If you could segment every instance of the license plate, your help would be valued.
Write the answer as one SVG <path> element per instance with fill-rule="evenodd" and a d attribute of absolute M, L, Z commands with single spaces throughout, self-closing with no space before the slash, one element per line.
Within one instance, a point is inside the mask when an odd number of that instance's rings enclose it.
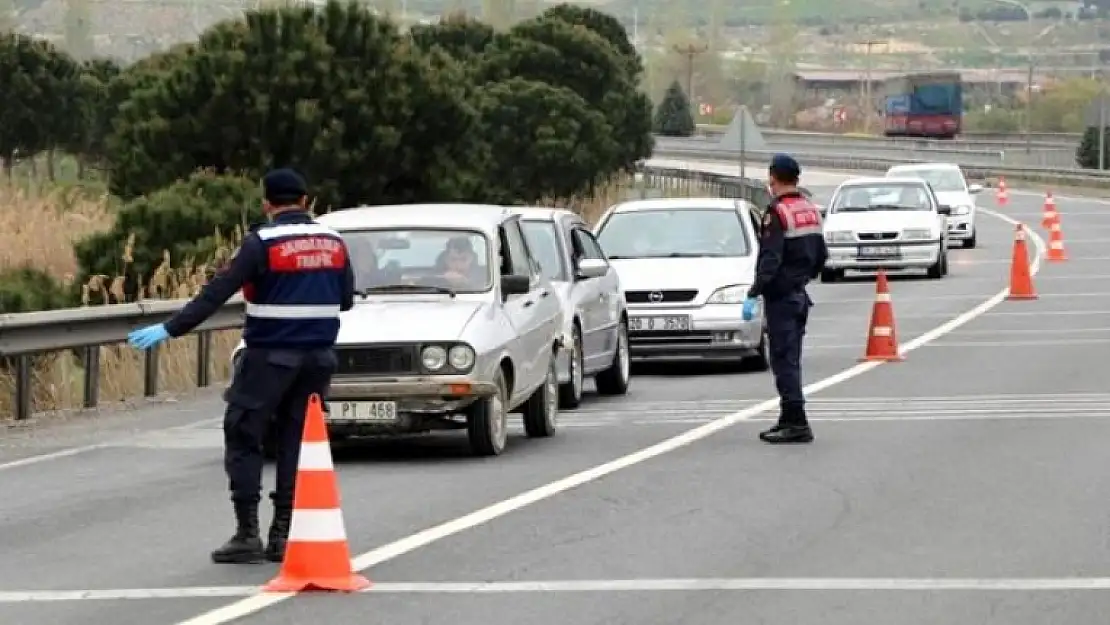
<path fill-rule="evenodd" d="M 350 401 L 342 401 L 338 402 L 329 402 L 328 420 L 376 423 L 391 423 L 397 421 L 397 414 L 396 401 L 370 401 L 366 402 Z"/>
<path fill-rule="evenodd" d="M 688 316 L 652 316 L 650 317 L 634 317 L 630 318 L 630 331 L 688 331 L 690 328 L 690 321 Z"/>
<path fill-rule="evenodd" d="M 895 257 L 899 256 L 899 248 L 896 246 L 861 246 L 859 250 L 859 256 L 862 257 L 880 258 L 889 257 Z"/>

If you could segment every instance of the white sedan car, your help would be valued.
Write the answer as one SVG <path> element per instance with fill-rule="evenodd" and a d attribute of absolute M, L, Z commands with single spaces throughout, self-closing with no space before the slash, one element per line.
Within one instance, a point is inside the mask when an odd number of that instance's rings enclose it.
<path fill-rule="evenodd" d="M 759 248 L 751 217 L 756 207 L 747 201 L 722 198 L 670 198 L 626 202 L 609 208 L 595 227 L 596 237 L 618 274 L 625 293 L 629 315 L 629 344 L 632 359 L 664 361 L 717 360 L 737 361 L 756 371 L 768 368 L 766 330 L 761 310 L 751 322 L 742 320 L 742 304 L 753 280 Z"/>
<path fill-rule="evenodd" d="M 821 276 L 822 282 L 832 282 L 843 277 L 846 270 L 872 271 L 882 268 L 888 270 L 924 269 L 930 278 L 938 279 L 948 273 L 948 241 L 945 221 L 950 209 L 940 203 L 929 184 L 919 178 L 855 178 L 842 183 L 836 190 L 825 211 L 824 231 L 829 257 Z"/>
<path fill-rule="evenodd" d="M 949 240 L 960 241 L 963 248 L 975 248 L 977 241 L 976 216 L 977 208 L 974 196 L 982 191 L 983 187 L 977 184 L 968 184 L 959 165 L 951 163 L 916 163 L 892 166 L 887 172 L 885 176 L 898 178 L 909 177 L 921 178 L 930 184 L 941 204 L 952 208 L 947 223 Z"/>

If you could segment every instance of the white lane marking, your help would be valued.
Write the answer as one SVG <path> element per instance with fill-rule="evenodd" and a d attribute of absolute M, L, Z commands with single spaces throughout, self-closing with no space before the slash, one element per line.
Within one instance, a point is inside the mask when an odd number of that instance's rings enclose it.
<path fill-rule="evenodd" d="M 1042 310 L 1038 308 L 1036 311 L 991 311 L 991 318 L 1002 317 L 1017 317 L 1034 316 L 1041 317 L 1058 315 L 1061 316 L 1106 316 L 1110 315 L 1110 310 Z M 898 322 L 904 319 L 915 319 L 942 318 L 947 316 L 946 314 L 938 313 L 900 314 L 896 312 L 895 317 Z"/>
<path fill-rule="evenodd" d="M 624 469 L 682 448 L 778 406 L 778 399 L 774 398 L 735 412 L 633 453 L 541 486 L 371 550 L 355 557 L 352 562 L 353 568 L 361 571 L 469 529 L 480 526 L 508 514 Z M 297 593 L 269 593 L 255 595 L 182 621 L 177 625 L 220 625 L 253 614 L 290 598 Z M 931 342 L 982 315 L 1005 300 L 1010 289 L 1005 289 L 973 308 L 900 346 L 899 352 L 905 354 Z M 813 394 L 856 377 L 886 363 L 871 361 L 858 364 L 841 372 L 806 386 L 803 390 L 806 395 Z M 1041 268 L 1041 260 L 1047 248 L 1043 239 L 1032 229 L 1026 228 L 1036 250 L 1029 271 L 1035 276 Z M 994 216 L 1015 226 L 1021 223 L 988 209 L 979 209 L 983 213 Z"/>
<path fill-rule="evenodd" d="M 380 582 L 355 594 L 488 594 L 567 592 L 722 591 L 795 590 L 832 591 L 1055 591 L 1110 590 L 1110 577 L 1025 578 L 709 578 L 598 580 L 548 580 L 492 582 Z M 248 596 L 262 590 L 256 586 L 202 587 L 52 591 L 0 591 L 0 604 L 20 603 L 202 598 Z"/>
<path fill-rule="evenodd" d="M 890 300 L 896 307 L 900 304 L 911 303 L 921 303 L 926 304 L 930 302 L 941 301 L 981 300 L 982 295 L 968 294 L 949 294 L 945 295 L 913 297 L 897 297 L 891 296 Z M 1054 293 L 1046 293 L 1038 291 L 1038 296 L 1042 299 L 1064 298 L 1069 299 L 1095 297 L 1110 297 L 1110 292 Z M 843 304 L 873 303 L 877 299 L 873 295 L 870 299 L 865 297 L 840 299 L 829 301 L 814 300 L 816 304 L 827 306 Z M 999 284 L 1006 281 L 998 280 Z"/>
<path fill-rule="evenodd" d="M 1049 336 L 1065 335 L 1110 333 L 1110 327 L 1097 327 L 1091 328 L 1066 329 L 1062 328 L 1017 329 L 981 330 L 966 330 L 962 329 L 952 334 L 962 336 L 1026 335 Z M 842 334 L 826 334 L 818 333 L 814 334 L 806 333 L 806 340 L 813 340 L 842 338 Z M 810 349 L 810 345 L 806 345 L 806 349 Z"/>

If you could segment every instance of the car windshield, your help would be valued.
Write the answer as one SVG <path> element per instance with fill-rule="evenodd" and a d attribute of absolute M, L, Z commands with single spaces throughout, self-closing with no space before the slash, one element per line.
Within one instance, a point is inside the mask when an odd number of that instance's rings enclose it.
<path fill-rule="evenodd" d="M 751 255 L 750 245 L 740 215 L 733 209 L 707 208 L 683 208 L 642 210 L 612 213 L 598 233 L 597 240 L 607 255 L 612 259 L 683 257 L 739 257 Z"/>
<path fill-rule="evenodd" d="M 521 220 L 521 225 L 529 247 L 540 265 L 543 275 L 551 281 L 566 281 L 556 226 L 553 222 L 541 220 Z"/>
<path fill-rule="evenodd" d="M 341 233 L 348 246 L 355 275 L 356 289 L 363 293 L 400 291 L 419 292 L 475 293 L 489 291 L 494 286 L 490 270 L 488 240 L 484 234 L 475 231 L 456 229 L 400 229 L 353 230 Z"/>
<path fill-rule="evenodd" d="M 927 189 L 922 184 L 902 183 L 880 184 L 856 185 L 841 188 L 834 198 L 830 206 L 830 213 L 847 212 L 888 211 L 894 210 L 925 211 L 933 209 Z"/>
<path fill-rule="evenodd" d="M 962 176 L 958 171 L 951 169 L 900 169 L 894 168 L 887 173 L 887 177 L 910 177 L 923 179 L 931 185 L 936 192 L 966 191 L 966 187 Z"/>

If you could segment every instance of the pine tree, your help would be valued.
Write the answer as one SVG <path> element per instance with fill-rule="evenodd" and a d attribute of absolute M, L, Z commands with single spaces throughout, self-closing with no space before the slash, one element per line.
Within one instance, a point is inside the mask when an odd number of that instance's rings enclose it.
<path fill-rule="evenodd" d="M 656 110 L 653 126 L 656 133 L 663 136 L 686 137 L 693 135 L 696 129 L 695 123 L 690 108 L 690 102 L 677 80 L 670 85 Z"/>
<path fill-rule="evenodd" d="M 1081 168 L 1088 169 L 1097 169 L 1099 166 L 1099 139 L 1098 134 L 1100 130 L 1096 127 L 1088 127 L 1084 133 L 1081 142 L 1076 151 L 1076 159 L 1077 163 Z M 1105 152 L 1104 161 L 1104 165 L 1110 165 L 1110 126 L 1106 130 L 1106 138 L 1104 141 L 1104 148 Z"/>

